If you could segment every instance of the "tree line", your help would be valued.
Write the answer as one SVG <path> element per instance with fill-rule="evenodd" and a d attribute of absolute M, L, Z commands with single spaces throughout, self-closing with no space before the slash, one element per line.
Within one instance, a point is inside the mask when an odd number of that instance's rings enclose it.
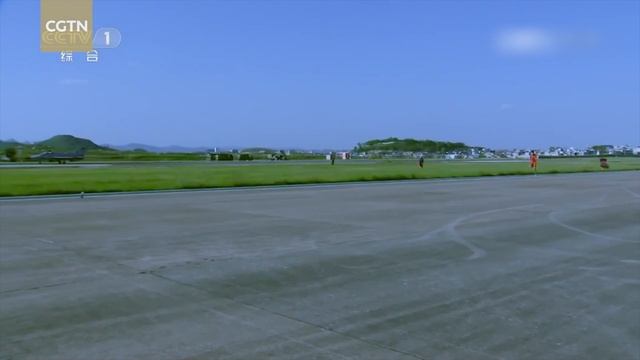
<path fill-rule="evenodd" d="M 384 139 L 375 139 L 362 143 L 358 143 L 353 152 L 391 151 L 416 152 L 447 153 L 450 152 L 465 151 L 469 149 L 469 146 L 460 142 L 448 142 L 429 140 L 418 140 L 409 138 L 405 139 L 392 137 Z"/>

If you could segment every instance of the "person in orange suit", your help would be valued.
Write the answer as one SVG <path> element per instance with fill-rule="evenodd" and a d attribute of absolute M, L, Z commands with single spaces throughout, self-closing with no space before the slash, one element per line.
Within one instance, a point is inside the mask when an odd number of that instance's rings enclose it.
<path fill-rule="evenodd" d="M 535 151 L 531 151 L 530 154 L 530 167 L 535 171 L 533 172 L 537 172 L 538 160 L 538 156 L 536 152 Z"/>

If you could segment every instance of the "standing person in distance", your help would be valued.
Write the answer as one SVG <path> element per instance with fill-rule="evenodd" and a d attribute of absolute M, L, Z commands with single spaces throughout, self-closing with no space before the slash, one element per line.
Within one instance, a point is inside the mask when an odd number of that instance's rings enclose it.
<path fill-rule="evenodd" d="M 537 173 L 538 160 L 538 156 L 534 149 L 530 153 L 530 167 L 535 171 L 533 172 Z"/>

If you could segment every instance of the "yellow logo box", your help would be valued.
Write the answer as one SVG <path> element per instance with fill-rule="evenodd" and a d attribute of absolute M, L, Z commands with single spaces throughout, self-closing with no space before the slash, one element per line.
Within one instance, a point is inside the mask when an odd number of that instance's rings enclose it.
<path fill-rule="evenodd" d="M 92 50 L 93 24 L 93 0 L 40 0 L 41 13 L 40 16 L 40 32 L 41 36 L 40 47 L 41 51 L 45 52 L 80 51 L 84 52 Z"/>

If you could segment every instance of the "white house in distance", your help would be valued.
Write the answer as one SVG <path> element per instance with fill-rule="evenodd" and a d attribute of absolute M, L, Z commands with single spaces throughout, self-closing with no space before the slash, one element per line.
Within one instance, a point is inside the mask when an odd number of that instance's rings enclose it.
<path fill-rule="evenodd" d="M 349 152 L 336 152 L 336 159 L 340 159 L 345 160 L 351 159 L 351 153 Z M 331 160 L 331 154 L 327 154 L 325 158 L 327 159 L 325 160 Z"/>
<path fill-rule="evenodd" d="M 519 149 L 521 150 L 514 150 L 509 154 L 508 155 L 509 158 L 516 159 L 528 159 L 530 155 L 528 150 Z"/>

